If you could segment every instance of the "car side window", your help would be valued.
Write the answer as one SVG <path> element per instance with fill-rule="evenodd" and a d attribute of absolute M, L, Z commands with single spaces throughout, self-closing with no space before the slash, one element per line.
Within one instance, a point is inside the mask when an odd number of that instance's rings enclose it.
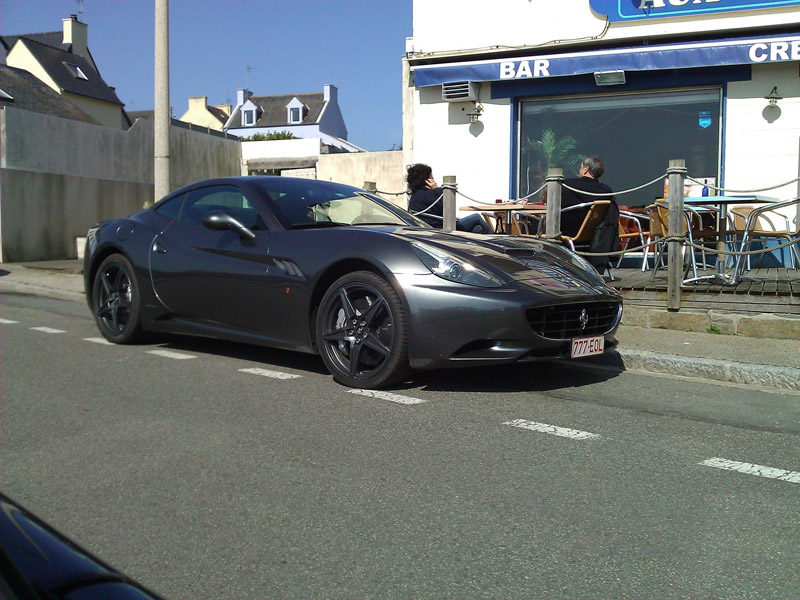
<path fill-rule="evenodd" d="M 178 219 L 182 223 L 201 225 L 204 218 L 209 212 L 218 211 L 225 212 L 235 217 L 246 227 L 253 229 L 263 229 L 263 224 L 257 211 L 240 189 L 232 186 L 214 186 L 190 191 Z"/>
<path fill-rule="evenodd" d="M 157 213 L 173 220 L 179 220 L 180 211 L 187 194 L 182 194 L 158 205 L 154 210 Z"/>

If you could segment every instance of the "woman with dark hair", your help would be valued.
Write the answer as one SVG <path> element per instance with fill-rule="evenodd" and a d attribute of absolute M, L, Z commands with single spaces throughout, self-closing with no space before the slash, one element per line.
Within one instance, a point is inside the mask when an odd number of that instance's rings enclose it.
<path fill-rule="evenodd" d="M 439 187 L 433 178 L 431 167 L 425 164 L 417 163 L 407 167 L 407 184 L 412 193 L 409 203 L 408 210 L 433 227 L 441 229 L 443 225 L 443 189 Z M 456 225 L 457 230 L 478 233 L 491 233 L 491 229 L 480 214 L 474 214 L 457 220 Z"/>

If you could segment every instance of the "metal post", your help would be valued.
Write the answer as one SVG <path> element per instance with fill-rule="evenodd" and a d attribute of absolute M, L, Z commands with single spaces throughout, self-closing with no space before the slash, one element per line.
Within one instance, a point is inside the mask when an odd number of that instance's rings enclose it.
<path fill-rule="evenodd" d="M 169 0 L 155 0 L 155 72 L 154 139 L 154 195 L 156 201 L 170 193 L 170 145 L 169 140 L 171 116 L 169 96 Z M 146 201 L 145 207 L 153 203 Z"/>
<path fill-rule="evenodd" d="M 674 159 L 669 161 L 668 175 L 669 181 L 669 199 L 668 232 L 669 236 L 683 236 L 685 232 L 684 199 L 684 180 L 686 172 L 685 159 Z M 678 311 L 681 307 L 681 285 L 684 271 L 683 262 L 683 245 L 678 241 L 670 241 L 668 249 L 668 287 L 667 310 L 672 311 Z M 689 251 L 693 251 L 690 247 Z"/>
<path fill-rule="evenodd" d="M 443 203 L 443 231 L 452 231 L 456 229 L 456 189 L 457 185 L 455 176 L 444 176 L 443 181 L 444 186 Z"/>
<path fill-rule="evenodd" d="M 547 170 L 546 186 L 547 197 L 546 208 L 546 237 L 553 240 L 561 231 L 561 200 L 562 184 L 564 180 L 563 174 L 563 170 L 559 168 L 551 168 Z"/>
<path fill-rule="evenodd" d="M 363 188 L 364 189 L 369 192 L 373 193 L 377 193 L 377 187 L 376 182 L 372 181 L 364 181 Z"/>

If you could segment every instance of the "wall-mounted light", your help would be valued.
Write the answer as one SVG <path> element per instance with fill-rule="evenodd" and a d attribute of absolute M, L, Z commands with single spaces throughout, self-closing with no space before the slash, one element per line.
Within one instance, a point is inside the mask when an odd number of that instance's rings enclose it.
<path fill-rule="evenodd" d="M 624 70 L 613 70 L 611 71 L 604 71 L 594 72 L 594 78 L 597 86 L 621 85 L 626 83 L 626 78 Z"/>
<path fill-rule="evenodd" d="M 783 98 L 777 93 L 777 87 L 773 87 L 771 91 L 764 99 L 768 100 L 768 105 L 762 110 L 762 117 L 769 123 L 771 123 L 778 119 L 781 115 L 781 109 L 777 106 L 777 102 Z"/>
<path fill-rule="evenodd" d="M 478 101 L 474 101 L 474 108 L 470 111 L 466 113 L 469 118 L 470 123 L 474 123 L 478 122 L 483 111 L 483 105 Z"/>

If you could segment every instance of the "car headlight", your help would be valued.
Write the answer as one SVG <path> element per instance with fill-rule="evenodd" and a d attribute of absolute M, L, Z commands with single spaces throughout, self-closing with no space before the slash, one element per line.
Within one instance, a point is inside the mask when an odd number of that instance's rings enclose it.
<path fill-rule="evenodd" d="M 446 252 L 424 244 L 413 242 L 411 246 L 424 265 L 434 274 L 446 280 L 473 286 L 494 288 L 502 286 L 500 282 L 496 277 L 467 261 Z"/>

